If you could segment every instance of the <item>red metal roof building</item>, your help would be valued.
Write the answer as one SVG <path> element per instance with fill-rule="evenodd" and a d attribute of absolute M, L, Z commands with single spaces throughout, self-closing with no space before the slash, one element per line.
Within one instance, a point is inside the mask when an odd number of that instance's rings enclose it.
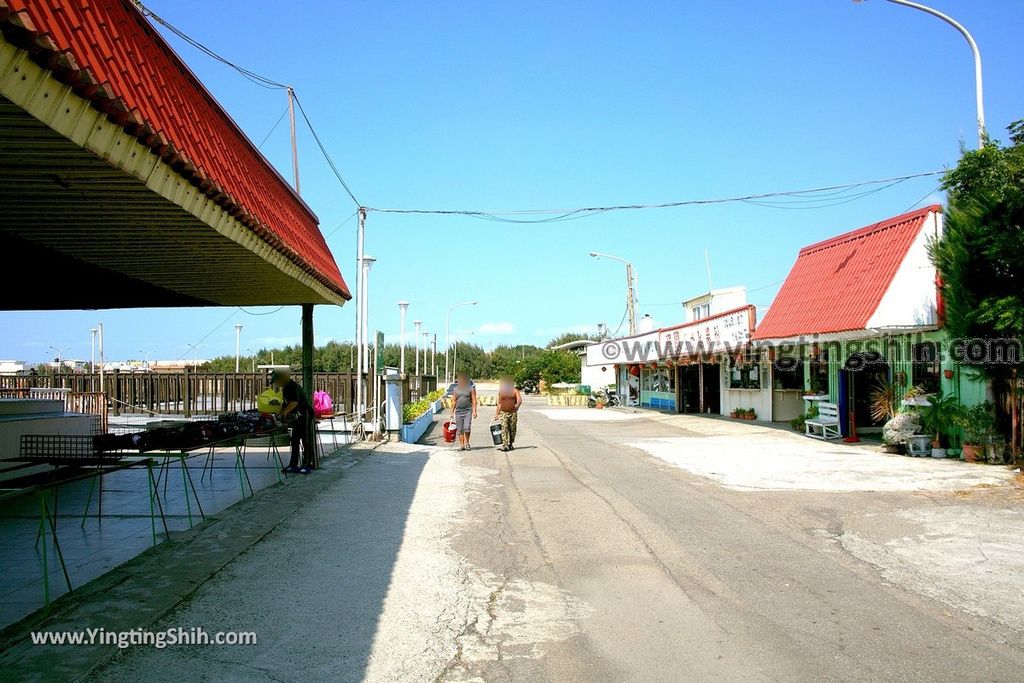
<path fill-rule="evenodd" d="M 0 200 L 0 237 L 9 239 L 8 249 L 38 249 L 62 263 L 61 271 L 115 284 L 138 282 L 168 295 L 147 305 L 266 303 L 338 303 L 352 298 L 319 228 L 316 216 L 248 139 L 130 0 L 0 0 L 0 179 L 6 188 Z M 204 274 L 199 264 L 220 270 L 219 277 L 239 282 L 235 289 Z M 140 305 L 96 298 L 89 307 Z M 183 258 L 197 263 L 187 279 L 180 276 Z M 164 262 L 173 248 L 179 249 L 174 262 Z M 128 278 L 127 282 L 108 275 L 112 270 Z M 93 246 L 92 251 L 75 245 L 84 241 Z M 132 216 L 115 209 L 131 206 Z M 99 179 L 108 185 L 95 193 Z"/>
<path fill-rule="evenodd" d="M 810 335 L 854 336 L 874 331 L 929 327 L 937 325 L 938 296 L 935 271 L 927 257 L 927 240 L 941 231 L 941 206 L 932 205 L 873 224 L 803 248 L 774 301 L 753 335 L 754 340 L 791 340 Z"/>

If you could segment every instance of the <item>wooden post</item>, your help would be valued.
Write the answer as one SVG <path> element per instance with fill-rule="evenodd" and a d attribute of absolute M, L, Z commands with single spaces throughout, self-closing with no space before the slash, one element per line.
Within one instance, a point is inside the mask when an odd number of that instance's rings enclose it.
<path fill-rule="evenodd" d="M 183 404 L 183 414 L 185 418 L 191 418 L 191 398 L 190 375 L 189 365 L 185 364 L 182 382 L 183 383 L 181 396 Z"/>
<path fill-rule="evenodd" d="M 302 365 L 303 387 L 311 403 L 314 389 L 313 356 L 314 344 L 313 317 L 313 304 L 303 304 L 301 320 L 302 352 Z M 312 416 L 308 421 L 308 430 L 306 435 L 304 460 L 308 463 L 316 464 L 316 447 L 314 443 L 315 422 Z"/>
<path fill-rule="evenodd" d="M 121 400 L 122 396 L 121 392 L 120 369 L 115 368 L 113 376 L 114 385 L 113 389 L 114 389 L 113 393 L 114 399 L 113 404 L 115 416 L 120 416 Z"/>

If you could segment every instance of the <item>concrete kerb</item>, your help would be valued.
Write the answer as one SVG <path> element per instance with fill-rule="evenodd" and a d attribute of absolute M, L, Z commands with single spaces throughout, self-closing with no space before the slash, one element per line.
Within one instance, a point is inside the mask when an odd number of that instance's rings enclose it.
<path fill-rule="evenodd" d="M 359 462 L 381 444 L 358 443 L 343 447 L 336 455 L 322 461 L 321 468 L 311 476 L 293 476 L 229 507 L 188 531 L 177 534 L 116 568 L 54 601 L 51 605 L 0 631 L 0 679 L 21 681 L 80 680 L 116 656 L 121 651 L 113 645 L 68 646 L 32 645 L 31 632 L 83 631 L 92 628 L 113 632 L 147 629 L 183 602 L 224 567 L 272 532 L 306 503 L 339 480 L 345 470 Z"/>

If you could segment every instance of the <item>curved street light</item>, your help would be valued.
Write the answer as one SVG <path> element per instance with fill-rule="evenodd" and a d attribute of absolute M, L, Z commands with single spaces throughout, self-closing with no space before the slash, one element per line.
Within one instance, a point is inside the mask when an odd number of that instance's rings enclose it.
<path fill-rule="evenodd" d="M 976 94 L 976 105 L 979 149 L 984 146 L 986 136 L 983 97 L 982 63 L 979 49 L 975 40 L 963 25 L 944 13 L 922 4 L 908 0 L 886 0 L 892 3 L 912 8 L 927 13 L 940 19 L 953 27 L 963 35 L 971 49 L 974 59 Z M 853 0 L 858 3 L 864 0 Z"/>
<path fill-rule="evenodd" d="M 605 258 L 618 261 L 626 265 L 627 289 L 627 315 L 629 322 L 629 333 L 632 337 L 637 334 L 637 326 L 635 306 L 636 301 L 635 280 L 635 269 L 631 262 L 621 257 L 599 252 L 592 251 L 588 254 L 596 259 Z"/>

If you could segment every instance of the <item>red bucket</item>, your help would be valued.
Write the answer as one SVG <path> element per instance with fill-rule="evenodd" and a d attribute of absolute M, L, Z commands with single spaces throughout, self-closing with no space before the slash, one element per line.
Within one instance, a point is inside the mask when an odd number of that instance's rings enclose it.
<path fill-rule="evenodd" d="M 456 426 L 454 422 L 450 421 L 446 421 L 443 425 L 443 438 L 446 443 L 453 443 L 456 438 Z"/>

